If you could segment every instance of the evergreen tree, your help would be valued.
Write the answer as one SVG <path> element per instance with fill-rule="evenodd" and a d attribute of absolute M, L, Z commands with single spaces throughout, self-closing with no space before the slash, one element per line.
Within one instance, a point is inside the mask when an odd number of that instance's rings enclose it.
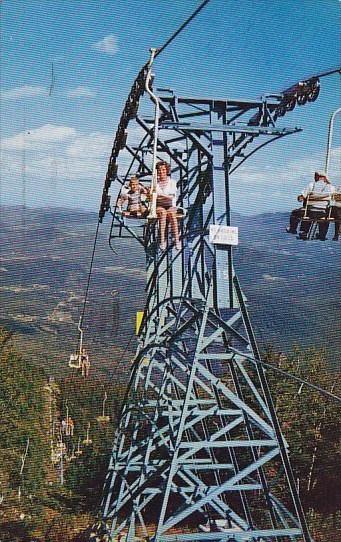
<path fill-rule="evenodd" d="M 31 515 L 32 509 L 39 510 L 39 503 L 44 493 L 46 474 L 46 468 L 49 455 L 48 440 L 48 421 L 45 415 L 46 404 L 44 387 L 46 383 L 44 372 L 21 358 L 11 345 L 10 340 L 10 334 L 4 330 L 0 328 L 0 415 L 1 419 L 0 434 L 0 493 L 3 499 L 1 517 L 3 524 L 8 520 L 20 520 Z M 16 540 L 13 535 L 11 540 Z"/>
<path fill-rule="evenodd" d="M 310 510 L 313 516 L 327 519 L 327 515 L 332 515 L 335 521 L 340 521 L 341 497 L 337 472 L 341 472 L 341 448 L 340 444 L 341 426 L 341 415 L 340 403 L 323 395 L 319 392 L 290 378 L 284 376 L 268 368 L 267 373 L 283 433 L 289 444 L 290 456 L 303 505 L 306 511 Z M 313 349 L 304 351 L 296 348 L 290 356 L 285 356 L 269 348 L 265 355 L 264 360 L 292 374 L 335 394 L 340 396 L 340 373 L 331 371 L 328 366 L 323 352 Z"/>

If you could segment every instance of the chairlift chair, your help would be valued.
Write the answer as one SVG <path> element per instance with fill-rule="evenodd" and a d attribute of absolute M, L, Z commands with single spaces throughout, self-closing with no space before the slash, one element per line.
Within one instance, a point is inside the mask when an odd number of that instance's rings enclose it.
<path fill-rule="evenodd" d="M 57 450 L 57 454 L 59 454 L 59 458 L 63 453 L 64 455 L 66 452 L 66 445 L 61 441 L 59 441 L 56 446 Z"/>
<path fill-rule="evenodd" d="M 110 416 L 106 415 L 105 414 L 105 404 L 107 400 L 107 392 L 105 392 L 102 406 L 102 413 L 101 415 L 96 417 L 96 420 L 100 423 L 108 423 L 110 420 Z"/>
<path fill-rule="evenodd" d="M 319 201 L 314 193 L 310 193 L 307 197 L 304 203 L 304 213 L 300 223 L 309 223 L 309 228 L 307 232 L 306 239 L 311 240 L 318 238 L 317 231 L 318 227 L 323 224 L 330 224 L 335 222 L 335 220 L 332 216 L 332 209 L 336 202 L 341 200 L 341 194 L 335 193 L 330 195 L 329 204 L 327 208 L 325 216 L 313 218 L 309 216 L 309 211 L 308 207 L 312 205 L 312 202 L 317 202 Z M 333 135 L 334 123 L 336 116 L 341 113 L 341 108 L 339 108 L 333 112 L 330 118 L 328 132 L 326 153 L 325 166 L 325 174 L 328 176 L 330 158 Z M 326 199 L 321 198 L 320 202 Z"/>
<path fill-rule="evenodd" d="M 80 448 L 80 437 L 78 440 L 77 451 L 76 449 L 75 454 L 78 458 L 78 456 L 82 455 L 83 452 L 82 451 Z"/>
<path fill-rule="evenodd" d="M 57 464 L 59 462 L 60 458 L 60 454 L 56 449 L 52 448 L 51 451 L 51 461 L 53 465 Z"/>
<path fill-rule="evenodd" d="M 79 349 L 77 353 L 72 353 L 69 358 L 69 367 L 75 369 L 80 370 L 83 377 L 87 377 L 89 374 L 90 364 L 89 357 L 83 345 L 83 331 L 81 327 L 81 316 L 78 325 L 78 329 L 80 334 L 79 343 Z"/>
<path fill-rule="evenodd" d="M 302 218 L 300 222 L 309 224 L 309 226 L 306 230 L 305 239 L 310 240 L 318 239 L 318 229 L 322 224 L 331 223 L 335 221 L 331 216 L 331 207 L 333 195 L 329 194 L 321 195 L 313 192 L 308 194 L 305 200 L 304 205 L 304 213 Z M 325 216 L 322 216 L 322 211 L 320 216 L 310 216 L 309 211 L 309 207 L 315 205 L 313 204 L 325 203 L 327 199 L 328 205 L 325 211 Z"/>
<path fill-rule="evenodd" d="M 73 445 L 72 450 L 70 457 L 70 461 L 75 460 L 77 457 L 75 453 L 75 445 L 74 447 Z"/>
<path fill-rule="evenodd" d="M 80 317 L 78 325 L 78 329 L 80 333 L 79 346 L 79 351 L 70 355 L 69 362 L 69 367 L 71 368 L 80 369 L 81 367 L 81 355 L 83 348 L 83 331 L 81 327 L 80 328 L 81 319 Z"/>
<path fill-rule="evenodd" d="M 67 418 L 66 435 L 69 436 L 73 436 L 74 430 L 74 423 L 71 417 L 69 417 Z"/>
<path fill-rule="evenodd" d="M 157 95 L 153 92 L 152 85 L 154 76 L 149 68 L 146 79 L 145 88 L 151 99 L 155 105 L 154 121 L 153 140 L 153 155 L 152 170 L 149 200 L 146 209 L 149 212 L 143 216 L 136 216 L 132 215 L 128 212 L 122 210 L 118 204 L 121 198 L 122 187 L 118 195 L 115 208 L 113 215 L 113 223 L 110 235 L 110 239 L 115 236 L 112 236 L 113 228 L 118 226 L 119 230 L 118 237 L 124 237 L 122 234 L 122 230 L 125 225 L 125 219 L 145 219 L 145 222 L 143 238 L 149 235 L 148 234 L 149 227 L 155 224 L 158 220 L 156 209 L 157 207 L 157 171 L 156 166 L 158 158 L 157 154 L 160 113 L 160 101 Z M 179 207 L 177 211 L 177 218 L 182 219 L 185 215 L 185 210 Z M 149 67 L 151 66 L 158 49 L 152 48 Z M 119 224 L 114 225 L 116 216 L 117 217 Z M 135 233 L 131 232 L 136 237 Z M 122 215 L 119 217 L 116 215 Z"/>
<path fill-rule="evenodd" d="M 141 197 L 141 201 L 144 206 L 144 211 L 143 213 L 139 212 L 131 212 L 127 210 L 118 210 L 122 216 L 122 217 L 134 220 L 139 219 L 144 219 L 146 218 L 146 214 L 148 210 L 148 204 L 146 198 L 144 194 L 142 194 Z"/>
<path fill-rule="evenodd" d="M 118 204 L 121 196 L 122 188 L 119 194 L 118 193 L 116 204 L 112 213 L 113 218 L 110 232 L 109 241 L 110 246 L 115 253 L 116 253 L 111 243 L 114 238 L 134 238 L 140 242 L 145 248 L 147 245 L 152 237 L 156 246 L 157 244 L 157 225 L 159 220 L 155 208 L 155 212 L 153 212 L 152 207 L 153 202 L 150 200 L 146 206 L 146 212 L 140 216 L 134 215 L 122 210 L 122 208 Z M 182 220 L 186 216 L 187 212 L 184 208 L 178 206 L 176 216 L 178 220 Z M 156 185 L 156 171 L 155 176 L 152 180 L 152 186 L 151 184 L 152 194 L 156 195 L 155 187 Z"/>
<path fill-rule="evenodd" d="M 75 454 L 75 446 L 73 446 L 71 452 L 66 455 L 66 461 L 69 462 L 70 462 L 76 459 L 78 457 Z"/>
<path fill-rule="evenodd" d="M 70 354 L 69 361 L 69 367 L 71 368 L 80 369 L 80 361 L 79 354 Z"/>
<path fill-rule="evenodd" d="M 86 439 L 85 439 L 82 441 L 84 445 L 88 446 L 88 445 L 92 444 L 92 440 L 89 438 L 90 422 L 88 422 L 86 435 Z"/>
<path fill-rule="evenodd" d="M 80 360 L 81 368 L 80 366 L 82 376 L 85 377 L 89 376 L 90 364 L 89 357 L 84 348 L 83 348 L 81 353 L 80 356 Z"/>
<path fill-rule="evenodd" d="M 337 187 L 338 192 L 333 192 L 331 203 L 330 201 L 329 216 L 330 221 L 333 221 L 335 225 L 335 234 L 333 240 L 337 241 L 339 237 L 340 229 L 341 228 L 336 225 L 340 222 L 340 219 L 337 213 L 338 209 L 340 209 L 341 207 L 341 187 Z"/>
<path fill-rule="evenodd" d="M 132 226 L 129 227 L 139 228 L 143 228 L 145 222 L 147 218 L 146 215 L 149 209 L 149 204 L 144 194 L 141 197 L 141 201 L 145 208 L 145 212 L 137 214 L 133 212 L 123 209 L 119 202 L 122 197 L 122 193 L 123 187 L 120 191 L 117 197 L 116 203 L 113 214 L 114 219 L 117 223 L 116 226 L 119 227 L 119 237 L 124 237 L 122 234 L 122 230 L 128 223 Z"/>

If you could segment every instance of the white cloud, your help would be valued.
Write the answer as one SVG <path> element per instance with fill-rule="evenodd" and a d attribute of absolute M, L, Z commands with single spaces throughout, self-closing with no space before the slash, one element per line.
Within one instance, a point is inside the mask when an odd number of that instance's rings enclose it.
<path fill-rule="evenodd" d="M 112 136 L 110 136 L 101 132 L 94 132 L 87 135 L 82 135 L 76 138 L 66 149 L 66 154 L 71 157 L 77 158 L 88 157 L 96 158 L 100 158 L 104 157 L 109 158 L 109 154 L 112 146 Z"/>
<path fill-rule="evenodd" d="M 101 40 L 97 42 L 92 45 L 92 48 L 98 51 L 103 52 L 110 55 L 115 55 L 118 51 L 119 50 L 118 43 L 118 39 L 114 34 L 110 34 L 106 36 Z"/>
<path fill-rule="evenodd" d="M 293 190 L 300 191 L 307 183 L 313 179 L 314 173 L 316 171 L 324 169 L 324 160 L 319 153 L 294 158 L 284 161 L 270 155 L 265 164 L 263 157 L 255 157 L 253 161 L 241 166 L 233 176 L 239 184 L 243 184 L 243 190 L 248 186 L 255 188 L 262 189 L 268 186 L 273 195 L 275 187 L 281 191 L 286 197 L 292 192 L 296 196 L 296 192 L 291 191 Z M 330 154 L 329 173 L 329 178 L 333 184 L 339 184 L 341 180 L 340 170 L 341 154 L 341 147 L 334 147 Z"/>
<path fill-rule="evenodd" d="M 71 98 L 84 97 L 93 97 L 97 94 L 96 93 L 88 87 L 84 86 L 79 86 L 67 92 L 67 96 Z"/>
<path fill-rule="evenodd" d="M 14 88 L 2 91 L 1 94 L 2 99 L 15 100 L 19 99 L 40 96 L 48 96 L 48 91 L 45 87 L 39 86 L 35 86 L 25 85 L 21 87 L 14 87 Z"/>
<path fill-rule="evenodd" d="M 3 150 L 40 149 L 52 144 L 65 142 L 76 136 L 77 132 L 74 127 L 62 126 L 47 124 L 35 129 L 28 129 L 11 137 L 5 138 L 2 141 L 1 146 Z"/>
<path fill-rule="evenodd" d="M 66 155 L 65 148 L 59 146 L 54 146 L 43 152 L 26 154 L 25 161 L 25 171 L 27 180 L 34 180 L 35 184 L 36 182 L 49 180 L 68 182 L 82 182 L 90 179 L 94 182 L 98 181 L 100 185 L 103 183 L 107 167 L 107 157 L 103 158 L 92 157 L 85 155 L 82 157 L 71 157 Z M 3 175 L 10 176 L 13 180 L 16 176 L 19 180 L 22 176 L 22 157 L 18 154 L 14 160 L 12 152 L 2 156 L 2 167 Z"/>
<path fill-rule="evenodd" d="M 300 192 L 313 178 L 315 170 L 324 169 L 325 155 L 325 149 L 323 148 L 317 151 L 302 153 L 298 157 L 295 153 L 282 155 L 280 149 L 273 154 L 268 151 L 267 155 L 260 153 L 245 163 L 232 174 L 231 181 L 231 195 L 232 207 L 237 211 L 243 214 L 256 214 L 260 212 L 270 212 L 285 211 L 297 207 L 297 197 Z M 330 156 L 329 177 L 332 185 L 341 187 L 341 173 L 340 162 L 341 146 L 334 146 Z"/>
<path fill-rule="evenodd" d="M 25 171 L 28 179 L 33 179 L 37 181 L 44 181 L 51 178 L 55 180 L 72 181 L 98 180 L 102 183 L 106 170 L 112 144 L 112 135 L 101 132 L 94 132 L 87 134 L 81 133 L 72 127 L 51 125 L 47 124 L 38 128 L 18 133 L 8 138 L 3 139 L 1 152 L 2 170 L 4 176 L 14 179 L 22 177 L 23 157 L 22 152 L 25 148 Z"/>
<path fill-rule="evenodd" d="M 271 282 L 283 281 L 284 279 L 280 277 L 271 275 L 272 274 L 264 274 L 261 276 L 265 279 L 264 280 Z"/>

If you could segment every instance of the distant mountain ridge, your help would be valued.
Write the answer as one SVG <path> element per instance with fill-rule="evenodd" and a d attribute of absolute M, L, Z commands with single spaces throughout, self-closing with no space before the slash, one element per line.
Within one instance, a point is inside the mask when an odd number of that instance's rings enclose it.
<path fill-rule="evenodd" d="M 40 365 L 45 365 L 52 374 L 67 370 L 67 357 L 77 344 L 77 323 L 82 307 L 97 220 L 97 213 L 65 209 L 24 209 L 20 207 L 1 207 L 0 320 L 0 324 L 15 332 L 21 350 Z M 261 349 L 270 343 L 286 352 L 294 345 L 324 347 L 333 366 L 339 363 L 338 353 L 341 349 L 341 242 L 303 242 L 284 232 L 288 217 L 287 213 L 272 213 L 253 216 L 233 215 L 233 224 L 239 226 L 240 242 L 234 253 L 235 268 L 248 301 L 250 314 Z M 136 310 L 143 310 L 145 279 L 143 251 L 132 241 L 117 241 L 116 256 L 108 247 L 109 221 L 105 220 L 100 229 L 84 324 L 85 334 L 96 370 L 103 375 L 110 375 L 118 366 L 124 373 L 128 359 L 134 350 L 134 321 Z"/>

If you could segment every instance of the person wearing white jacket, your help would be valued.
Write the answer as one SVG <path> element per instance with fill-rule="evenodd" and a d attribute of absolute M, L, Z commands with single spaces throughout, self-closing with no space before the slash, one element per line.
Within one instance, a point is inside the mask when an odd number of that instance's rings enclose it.
<path fill-rule="evenodd" d="M 298 201 L 304 203 L 303 207 L 292 210 L 290 217 L 290 223 L 286 230 L 289 233 L 296 234 L 298 225 L 301 219 L 299 237 L 306 240 L 310 226 L 309 221 L 302 221 L 302 217 L 306 217 L 315 220 L 322 218 L 326 218 L 327 209 L 331 200 L 332 195 L 336 189 L 331 184 L 325 172 L 316 171 L 314 175 L 314 180 L 308 184 L 298 197 Z M 328 221 L 319 223 L 319 232 L 318 239 L 325 240 L 329 225 Z"/>

